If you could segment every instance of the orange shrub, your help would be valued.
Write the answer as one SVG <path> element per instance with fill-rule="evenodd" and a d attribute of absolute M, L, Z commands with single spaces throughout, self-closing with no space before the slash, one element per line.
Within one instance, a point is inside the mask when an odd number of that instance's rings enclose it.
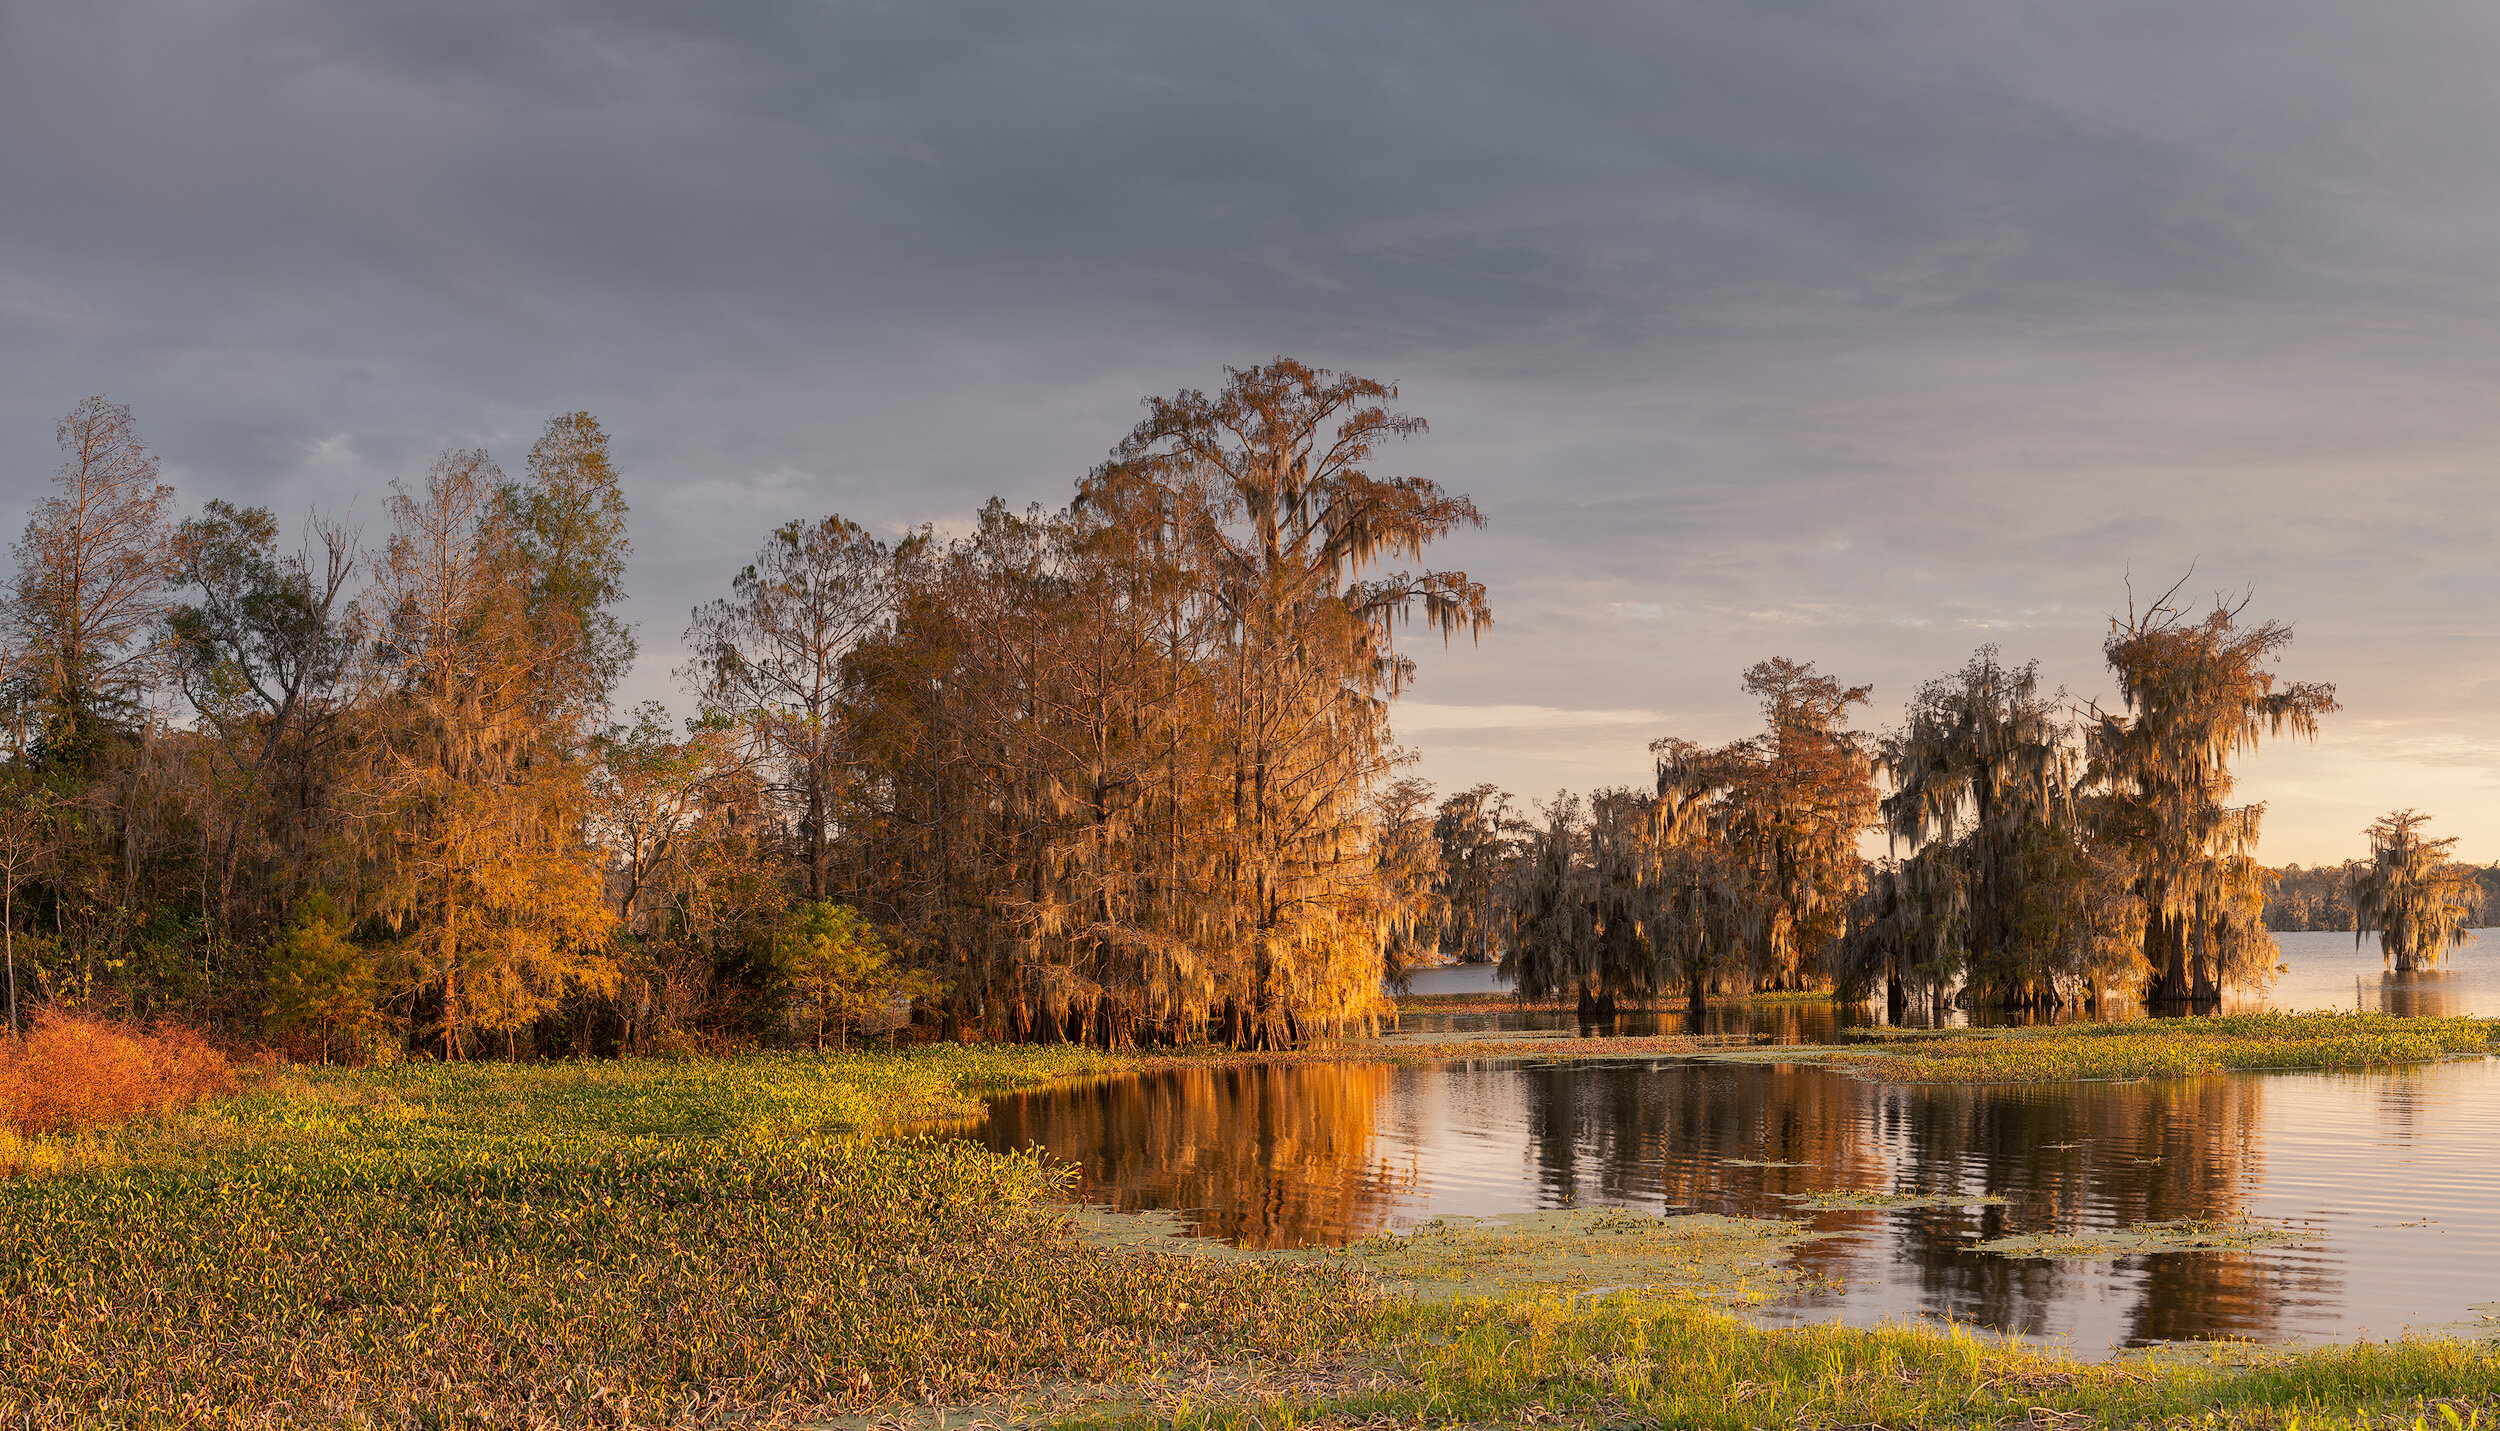
<path fill-rule="evenodd" d="M 237 1072 L 227 1058 L 193 1030 L 169 1026 L 146 1030 L 50 1011 L 40 1013 L 22 1044 L 0 1039 L 0 1126 L 21 1133 L 61 1133 L 104 1126 L 142 1115 L 164 1113 L 233 1088 Z"/>

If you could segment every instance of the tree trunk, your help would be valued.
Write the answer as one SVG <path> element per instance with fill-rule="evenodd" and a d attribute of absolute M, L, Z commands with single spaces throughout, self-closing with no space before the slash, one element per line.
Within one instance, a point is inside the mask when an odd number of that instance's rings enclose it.
<path fill-rule="evenodd" d="M 2173 1004 L 2188 1002 L 2192 994 L 2188 976 L 2183 924 L 2157 911 L 2148 911 L 2144 946 L 2146 962 L 2154 972 L 2146 991 L 2146 1003 Z"/>

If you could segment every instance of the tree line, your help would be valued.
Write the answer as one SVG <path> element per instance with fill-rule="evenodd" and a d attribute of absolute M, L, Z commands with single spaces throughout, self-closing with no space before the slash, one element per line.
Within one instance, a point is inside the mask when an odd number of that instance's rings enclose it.
<path fill-rule="evenodd" d="M 989 503 L 959 539 L 917 530 L 890 542 L 837 515 L 783 524 L 687 629 L 694 718 L 609 710 L 636 636 L 615 614 L 630 548 L 627 506 L 600 422 L 585 412 L 553 417 L 516 475 L 481 451 L 446 451 L 419 481 L 395 485 L 381 540 L 320 516 L 288 535 L 270 511 L 213 501 L 181 521 L 126 407 L 92 397 L 59 426 L 66 462 L 26 527 L 7 604 L 5 788 L 0 788 L 0 910 L 15 1027 L 26 1004 L 200 1020 L 333 1056 L 603 1053 L 826 1034 L 905 1016 L 948 1035 L 1126 1044 L 1216 1037 L 1262 1049 L 1375 1019 L 1383 969 L 1425 953 L 1433 874 L 1378 811 L 1397 761 L 1387 708 L 1413 670 L 1397 639 L 1414 622 L 1446 641 L 1492 620 L 1482 585 L 1421 564 L 1427 546 L 1481 516 L 1430 479 L 1373 472 L 1389 445 L 1425 430 L 1386 384 L 1280 359 L 1147 404 L 1147 415 L 1055 512 Z"/>
<path fill-rule="evenodd" d="M 200 1021 L 323 1056 L 611 1054 L 759 1040 L 833 1040 L 907 1019 L 929 1036 L 1143 1045 L 1214 1038 L 1258 1050 L 1370 1024 L 1404 969 L 1449 959 L 1498 962 L 1525 995 L 1589 1008 L 1776 988 L 2039 1009 L 2124 991 L 2158 1002 L 2208 1002 L 2274 967 L 2268 924 L 2313 885 L 2254 863 L 2262 807 L 2233 801 L 2232 759 L 2266 737 L 2315 735 L 2334 688 L 2275 676 L 2290 628 L 2168 593 L 2112 619 L 2105 647 L 2118 704 L 2075 703 L 1990 647 L 1918 690 L 1893 729 L 1860 728 L 1872 691 L 1783 657 L 1744 672 L 1762 727 L 1728 743 L 1656 739 L 1651 781 L 1521 806 L 1490 784 L 1444 795 L 1402 773 L 1388 715 L 1413 669 L 1399 634 L 1474 635 L 1492 620 L 1484 587 L 1423 557 L 1481 514 L 1430 479 L 1374 472 L 1391 445 L 1425 430 L 1387 384 L 1279 359 L 1146 404 L 1146 415 L 1055 511 L 989 502 L 960 536 L 879 536 L 837 514 L 783 523 L 687 626 L 689 718 L 610 706 L 637 639 L 616 613 L 630 549 L 627 506 L 602 425 L 586 412 L 553 416 L 515 474 L 481 450 L 449 451 L 391 493 L 379 538 L 318 514 L 288 534 L 270 511 L 212 500 L 181 520 L 126 407 L 88 398 L 57 429 L 66 460 L 19 542 L 0 637 L 0 933 L 12 1029 L 31 1005 Z M 2342 872 L 2343 907 L 2412 963 L 2436 959 L 2482 907 L 2415 811 L 2373 825 L 2373 860 Z"/>

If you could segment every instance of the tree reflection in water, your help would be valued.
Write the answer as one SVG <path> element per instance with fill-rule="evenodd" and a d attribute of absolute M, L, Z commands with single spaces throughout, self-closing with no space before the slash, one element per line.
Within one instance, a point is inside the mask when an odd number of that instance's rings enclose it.
<path fill-rule="evenodd" d="M 1124 1208 L 1180 1211 L 1194 1230 L 1259 1248 L 1339 1242 L 1434 1215 L 1597 1205 L 1808 1219 L 1827 1235 L 1794 1254 L 1809 1285 L 1784 1305 L 1791 1316 L 1936 1316 L 2046 1339 L 2086 1332 L 2112 1344 L 2219 1337 L 2277 1340 L 2335 1322 L 2347 1294 L 2337 1248 L 2144 1254 L 2095 1263 L 1971 1252 L 1972 1243 L 2015 1233 L 2078 1233 L 2192 1219 L 2226 1221 L 2249 1212 L 2266 1176 L 2265 1077 L 2003 1087 L 1880 1085 L 1811 1066 L 1628 1060 L 1619 1063 L 1325 1064 L 1191 1068 L 1001 1099 L 981 1137 L 995 1147 L 1041 1146 L 1079 1170 L 1076 1196 Z M 2003 1205 L 1799 1213 L 1796 1197 L 1822 1190 L 2002 1197 Z"/>
<path fill-rule="evenodd" d="M 2452 974 L 2446 971 L 2423 971 L 2405 975 L 2382 974 L 2377 981 L 2377 1005 L 2381 1012 L 2406 1017 L 2437 1017 L 2472 1016 L 2481 1004 L 2477 982 L 2469 975 Z"/>
<path fill-rule="evenodd" d="M 1038 1147 L 1077 1169 L 1077 1196 L 1125 1211 L 1170 1210 L 1187 1215 L 1189 1231 L 1259 1248 L 1305 1246 L 1377 1230 L 1419 1176 L 1414 1166 L 1394 1167 L 1373 1152 L 1375 1114 L 1390 1090 L 1392 1069 L 1376 1064 L 1202 1066 L 1028 1094 L 996 1103 L 982 1136 L 995 1149 Z"/>

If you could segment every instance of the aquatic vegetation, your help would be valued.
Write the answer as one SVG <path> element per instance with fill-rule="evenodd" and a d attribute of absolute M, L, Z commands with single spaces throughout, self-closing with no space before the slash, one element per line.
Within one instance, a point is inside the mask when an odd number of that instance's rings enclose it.
<path fill-rule="evenodd" d="M 1410 1231 L 1371 1238 L 1345 1248 L 1341 1260 L 1380 1279 L 1388 1290 L 1425 1303 L 1559 1290 L 1577 1293 L 1631 1289 L 1678 1292 L 1716 1301 L 1745 1303 L 1795 1286 L 1802 1274 L 1776 1261 L 1813 1234 L 1799 1223 L 1698 1213 L 1660 1216 L 1617 1209 L 1556 1209 L 1489 1218 L 1439 1218 Z"/>
<path fill-rule="evenodd" d="M 1350 1274 L 1323 1266 L 1209 1265 L 1112 1253 L 1080 1244 L 1048 1202 L 1059 1179 L 1035 1161 L 953 1142 L 857 1137 L 921 1112 L 961 1112 L 975 1093 L 1099 1069 L 1104 1059 L 1072 1050 L 951 1049 L 905 1054 L 554 1066 L 459 1065 L 306 1072 L 189 1117 L 190 1136 L 157 1139 L 117 1166 L 0 1186 L 0 1421 L 25 1426 L 640 1425 L 824 1416 L 912 1396 L 956 1400 L 1029 1378 L 1119 1379 L 1206 1360 L 1305 1360 L 1337 1344 L 1366 1317 L 1373 1298 Z"/>
<path fill-rule="evenodd" d="M 1691 1055 L 1723 1046 L 1724 1040 L 1680 1035 L 1582 1037 L 1569 1030 L 1449 1031 L 1318 1041 L 1300 1048 L 1271 1052 L 1249 1052 L 1208 1045 L 1132 1053 L 1126 1066 L 1148 1068 L 1172 1065 L 1262 1065 L 1296 1063 L 1409 1063 L 1453 1059 L 1646 1059 Z"/>
<path fill-rule="evenodd" d="M 1881 1039 L 1876 1045 L 1789 1050 L 1789 1056 L 1833 1063 L 1884 1081 L 1999 1082 L 2194 1076 L 2233 1070 L 2376 1067 L 2492 1053 L 2497 1024 L 2474 1018 L 2408 1018 L 2376 1013 L 2265 1012 L 2193 1018 L 2139 1020 Z"/>
<path fill-rule="evenodd" d="M 2320 1231 L 2287 1223 L 2242 1219 L 2225 1220 L 2187 1219 L 2178 1221 L 2139 1223 L 2123 1228 L 2092 1229 L 2002 1237 L 1973 1244 L 1973 1249 L 2014 1257 L 2101 1260 L 2147 1253 L 2195 1251 L 2240 1251 L 2317 1242 L 2324 1237 Z"/>
<path fill-rule="evenodd" d="M 1093 1245 L 1200 1259 L 1327 1265 L 1363 1273 L 1390 1294 L 1421 1303 L 1635 1289 L 1683 1294 L 1737 1305 L 1796 1286 L 1803 1274 L 1776 1260 L 1815 1234 L 1798 1222 L 1701 1214 L 1658 1215 L 1613 1208 L 1543 1210 L 1484 1218 L 1440 1217 L 1408 1230 L 1380 1234 L 1339 1248 L 1247 1249 L 1185 1234 L 1185 1220 L 1169 1212 L 1120 1213 L 1086 1208 L 1072 1218 L 1080 1238 Z"/>
<path fill-rule="evenodd" d="M 2006 1198 L 1996 1194 L 1931 1193 L 1907 1191 L 1889 1192 L 1843 1189 L 1779 1195 L 1809 1211 L 1928 1209 L 1932 1208 L 1992 1206 L 2005 1204 Z"/>

